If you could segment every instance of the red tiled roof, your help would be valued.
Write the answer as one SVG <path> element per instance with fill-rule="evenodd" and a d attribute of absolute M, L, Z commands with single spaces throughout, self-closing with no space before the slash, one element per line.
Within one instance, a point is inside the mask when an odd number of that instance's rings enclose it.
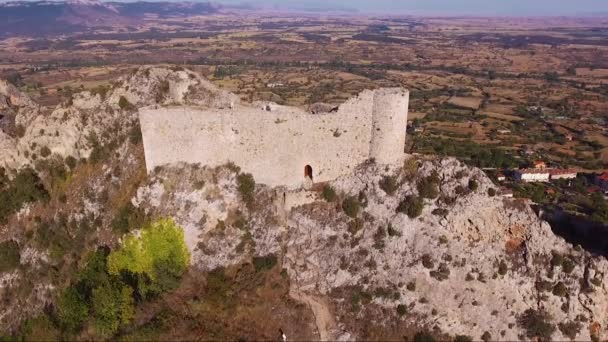
<path fill-rule="evenodd" d="M 515 172 L 522 174 L 549 174 L 549 170 L 547 169 L 520 169 Z"/>
<path fill-rule="evenodd" d="M 600 175 L 596 177 L 600 180 L 607 181 L 608 181 L 608 172 L 605 172 Z"/>

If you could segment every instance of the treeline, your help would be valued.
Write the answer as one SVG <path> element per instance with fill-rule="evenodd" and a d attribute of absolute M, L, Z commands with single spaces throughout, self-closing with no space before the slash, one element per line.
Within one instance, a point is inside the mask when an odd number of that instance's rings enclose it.
<path fill-rule="evenodd" d="M 482 167 L 511 168 L 519 166 L 519 162 L 515 157 L 496 145 L 481 145 L 468 140 L 461 140 L 447 139 L 436 137 L 415 137 L 414 152 L 436 154 L 442 156 L 448 156 L 455 157 L 471 165 L 478 167 Z"/>

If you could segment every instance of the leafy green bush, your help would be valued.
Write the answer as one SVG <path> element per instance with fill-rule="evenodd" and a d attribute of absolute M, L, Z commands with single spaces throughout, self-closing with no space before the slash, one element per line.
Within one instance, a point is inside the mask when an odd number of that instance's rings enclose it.
<path fill-rule="evenodd" d="M 468 183 L 468 186 L 469 190 L 474 191 L 476 191 L 477 190 L 479 186 L 477 181 L 473 179 L 470 179 Z"/>
<path fill-rule="evenodd" d="M 278 260 L 276 256 L 272 254 L 269 255 L 260 257 L 254 257 L 253 260 L 253 264 L 256 271 L 257 272 L 265 271 L 271 269 L 277 264 Z"/>
<path fill-rule="evenodd" d="M 520 327 L 525 330 L 527 337 L 532 339 L 535 338 L 539 338 L 542 340 L 550 340 L 552 335 L 555 331 L 555 327 L 550 321 L 550 317 L 545 311 L 539 311 L 529 308 L 522 314 L 517 317 L 517 322 Z"/>
<path fill-rule="evenodd" d="M 560 297 L 565 297 L 568 293 L 569 292 L 567 286 L 562 282 L 558 282 L 553 288 L 552 293 L 557 296 Z"/>
<path fill-rule="evenodd" d="M 345 199 L 344 200 L 342 204 L 342 208 L 347 216 L 354 218 L 356 217 L 358 213 L 360 208 L 360 204 L 357 198 L 353 196 L 350 196 Z"/>
<path fill-rule="evenodd" d="M 501 260 L 498 267 L 498 274 L 505 276 L 508 271 L 508 266 L 504 260 Z"/>
<path fill-rule="evenodd" d="M 133 290 L 128 286 L 121 286 L 115 282 L 114 284 L 105 284 L 94 289 L 92 297 L 92 309 L 94 318 L 95 328 L 98 335 L 104 337 L 111 337 L 117 332 L 120 326 L 128 324 L 134 316 L 134 309 Z"/>
<path fill-rule="evenodd" d="M 63 292 L 59 298 L 57 304 L 57 310 L 56 310 L 60 326 L 65 330 L 71 332 L 76 332 L 80 330 L 88 318 L 89 308 L 82 295 L 73 287 L 69 287 L 63 291 Z"/>
<path fill-rule="evenodd" d="M 108 270 L 109 274 L 117 276 L 125 272 L 136 275 L 139 294 L 143 297 L 154 295 L 173 288 L 186 270 L 190 260 L 190 254 L 184 241 L 184 233 L 181 227 L 177 226 L 171 219 L 162 219 L 144 227 L 139 237 L 132 234 L 126 236 L 120 249 L 112 252 L 108 257 Z"/>
<path fill-rule="evenodd" d="M 491 197 L 495 197 L 497 193 L 495 189 L 493 188 L 489 188 L 488 191 L 488 196 Z"/>
<path fill-rule="evenodd" d="M 40 150 L 40 155 L 44 158 L 46 158 L 50 156 L 52 152 L 51 151 L 49 147 L 45 146 L 43 146 Z"/>
<path fill-rule="evenodd" d="M 391 197 L 399 187 L 398 183 L 395 177 L 391 176 L 384 176 L 379 183 L 379 187 L 387 194 Z"/>
<path fill-rule="evenodd" d="M 413 340 L 415 342 L 435 342 L 436 340 L 429 332 L 423 331 L 422 332 L 418 332 L 414 335 Z"/>
<path fill-rule="evenodd" d="M 333 202 L 336 198 L 337 196 L 335 190 L 328 184 L 324 186 L 323 190 L 322 195 L 325 200 L 329 202 Z"/>
<path fill-rule="evenodd" d="M 111 223 L 112 228 L 115 232 L 123 234 L 127 233 L 132 230 L 140 228 L 148 223 L 149 223 L 149 218 L 143 209 L 135 207 L 130 201 L 125 206 L 121 207 Z"/>
<path fill-rule="evenodd" d="M 4 189 L 0 189 L 0 222 L 5 222 L 9 216 L 13 214 L 20 209 L 24 204 L 34 202 L 41 200 L 47 200 L 49 196 L 40 179 L 34 170 L 28 168 L 19 172 L 16 177 L 5 186 Z"/>
<path fill-rule="evenodd" d="M 237 178 L 237 182 L 238 190 L 240 194 L 242 199 L 248 207 L 252 206 L 254 201 L 255 185 L 255 180 L 251 174 L 245 173 L 247 174 L 240 174 Z"/>
<path fill-rule="evenodd" d="M 433 175 L 426 177 L 419 181 L 417 187 L 419 194 L 422 198 L 434 199 L 439 196 L 439 178 L 435 172 Z"/>
<path fill-rule="evenodd" d="M 558 327 L 562 334 L 572 340 L 574 340 L 576 337 L 580 332 L 581 328 L 581 324 L 578 322 L 572 321 L 568 321 L 570 322 L 562 322 L 558 324 Z"/>
<path fill-rule="evenodd" d="M 473 340 L 470 336 L 462 335 L 456 335 L 454 341 L 455 342 L 472 342 Z"/>
<path fill-rule="evenodd" d="M 130 103 L 126 97 L 122 96 L 120 96 L 119 100 L 118 105 L 121 110 L 129 110 L 134 108 L 132 104 Z"/>
<path fill-rule="evenodd" d="M 20 262 L 20 250 L 19 246 L 17 242 L 12 240 L 0 242 L 0 273 L 9 272 L 13 270 L 19 266 Z"/>
<path fill-rule="evenodd" d="M 403 304 L 399 304 L 396 309 L 397 313 L 400 317 L 405 316 L 403 315 L 407 314 L 407 306 L 406 306 Z"/>
<path fill-rule="evenodd" d="M 422 257 L 422 264 L 425 268 L 429 269 L 433 269 L 434 267 L 434 263 L 432 257 L 429 255 L 431 254 L 424 254 Z"/>
<path fill-rule="evenodd" d="M 68 167 L 72 170 L 77 166 L 77 161 L 73 156 L 69 156 L 65 158 L 65 162 Z"/>
<path fill-rule="evenodd" d="M 403 213 L 407 215 L 407 216 L 411 218 L 415 218 L 421 215 L 424 208 L 424 203 L 423 198 L 411 195 L 413 196 L 406 196 L 406 198 L 400 202 L 397 208 L 397 212 Z"/>
<path fill-rule="evenodd" d="M 492 340 L 492 335 L 487 331 L 486 331 L 482 334 L 481 339 L 484 342 L 488 342 Z"/>

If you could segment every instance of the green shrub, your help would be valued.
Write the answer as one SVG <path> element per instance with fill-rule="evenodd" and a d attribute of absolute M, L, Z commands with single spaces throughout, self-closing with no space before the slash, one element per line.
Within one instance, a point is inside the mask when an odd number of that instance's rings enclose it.
<path fill-rule="evenodd" d="M 484 342 L 488 342 L 492 340 L 492 335 L 487 331 L 486 331 L 482 334 L 481 339 Z"/>
<path fill-rule="evenodd" d="M 127 286 L 121 286 L 117 284 L 105 284 L 94 289 L 92 299 L 92 306 L 95 328 L 98 335 L 104 337 L 111 337 L 118 331 L 119 327 L 128 324 L 134 316 L 134 309 L 133 290 Z"/>
<path fill-rule="evenodd" d="M 416 285 L 415 281 L 410 281 L 406 286 L 407 290 L 410 291 L 415 291 L 416 289 Z"/>
<path fill-rule="evenodd" d="M 358 213 L 360 208 L 360 204 L 357 198 L 353 196 L 350 196 L 345 199 L 344 200 L 342 204 L 342 208 L 346 215 L 352 218 L 356 217 Z"/>
<path fill-rule="evenodd" d="M 399 186 L 395 177 L 391 176 L 384 176 L 380 182 L 379 181 L 379 186 L 384 192 L 390 196 L 392 196 L 399 187 Z"/>
<path fill-rule="evenodd" d="M 455 342 L 472 342 L 473 340 L 470 336 L 462 335 L 456 335 L 454 341 Z"/>
<path fill-rule="evenodd" d="M 435 342 L 436 340 L 429 332 L 423 331 L 422 332 L 418 332 L 414 335 L 413 340 L 415 342 Z"/>
<path fill-rule="evenodd" d="M 575 269 L 575 263 L 572 259 L 571 257 L 565 257 L 562 263 L 562 269 L 564 273 L 569 274 Z"/>
<path fill-rule="evenodd" d="M 562 322 L 558 324 L 558 327 L 562 334 L 572 340 L 574 340 L 576 337 L 580 332 L 581 328 L 581 324 L 578 322 L 572 321 L 568 321 L 570 322 Z"/>
<path fill-rule="evenodd" d="M 77 165 L 77 161 L 73 156 L 69 156 L 65 158 L 65 162 L 68 167 L 72 170 L 74 170 Z"/>
<path fill-rule="evenodd" d="M 556 251 L 552 251 L 552 255 L 551 264 L 552 267 L 561 267 L 563 263 L 564 259 L 564 258 L 561 254 Z"/>
<path fill-rule="evenodd" d="M 421 215 L 424 208 L 424 203 L 423 198 L 411 195 L 413 196 L 406 196 L 406 198 L 400 202 L 397 208 L 397 212 L 403 213 L 407 215 L 407 216 L 411 218 L 415 218 Z"/>
<path fill-rule="evenodd" d="M 17 242 L 12 240 L 0 242 L 0 273 L 12 271 L 18 267 L 20 263 L 20 250 L 19 246 Z"/>
<path fill-rule="evenodd" d="M 260 257 L 254 257 L 253 260 L 253 264 L 256 271 L 257 272 L 266 271 L 271 269 L 276 265 L 278 261 L 277 257 L 273 254 L 272 254 Z"/>
<path fill-rule="evenodd" d="M 425 268 L 429 269 L 433 269 L 434 267 L 434 263 L 432 257 L 428 254 L 424 254 L 422 257 L 422 264 Z"/>
<path fill-rule="evenodd" d="M 44 158 L 46 158 L 50 156 L 52 152 L 49 147 L 45 146 L 40 149 L 40 155 Z"/>
<path fill-rule="evenodd" d="M 240 194 L 242 199 L 248 207 L 252 206 L 254 201 L 255 187 L 256 186 L 254 178 L 251 174 L 245 173 L 247 174 L 240 174 L 237 178 L 237 182 L 238 190 Z"/>
<path fill-rule="evenodd" d="M 399 304 L 396 309 L 398 315 L 401 317 L 407 314 L 407 307 L 403 304 Z"/>
<path fill-rule="evenodd" d="M 555 326 L 550 322 L 550 318 L 548 314 L 543 311 L 539 311 L 532 309 L 527 309 L 525 312 L 517 317 L 517 322 L 520 327 L 525 330 L 527 337 L 531 339 L 538 338 L 542 340 L 550 340 L 552 335 L 555 331 Z"/>
<path fill-rule="evenodd" d="M 448 265 L 445 263 L 441 263 L 436 271 L 432 271 L 430 272 L 430 276 L 440 281 L 441 281 L 445 280 L 449 278 L 450 272 Z M 424 259 L 423 262 L 424 264 Z"/>
<path fill-rule="evenodd" d="M 59 298 L 57 304 L 57 309 L 56 311 L 60 326 L 65 330 L 71 332 L 79 332 L 88 318 L 89 312 L 89 307 L 80 293 L 74 287 L 69 287 L 63 291 L 63 292 Z"/>
<path fill-rule="evenodd" d="M 432 214 L 437 216 L 441 216 L 443 217 L 448 215 L 449 214 L 449 210 L 447 209 L 441 208 L 437 208 L 432 211 Z"/>
<path fill-rule="evenodd" d="M 28 168 L 19 172 L 15 178 L 6 185 L 4 189 L 0 189 L 0 222 L 5 222 L 9 216 L 20 210 L 23 204 L 35 202 L 42 200 L 47 200 L 49 196 L 40 179 L 34 170 Z"/>
<path fill-rule="evenodd" d="M 469 190 L 474 191 L 476 191 L 477 190 L 479 186 L 477 181 L 473 179 L 470 179 L 468 183 L 468 186 Z"/>
<path fill-rule="evenodd" d="M 488 191 L 488 196 L 493 197 L 495 197 L 497 193 L 495 189 L 493 188 L 489 188 Z"/>
<path fill-rule="evenodd" d="M 123 240 L 122 246 L 117 250 L 109 254 L 107 263 L 108 273 L 116 276 L 125 273 L 130 273 L 137 278 L 137 286 L 140 296 L 145 297 L 173 289 L 189 265 L 190 259 L 190 254 L 184 240 L 184 233 L 182 228 L 178 226 L 170 219 L 162 219 L 144 227 L 139 235 L 128 234 Z"/>
<path fill-rule="evenodd" d="M 503 277 L 508 271 L 508 266 L 504 260 L 501 260 L 498 267 L 498 274 L 502 275 Z"/>
<path fill-rule="evenodd" d="M 127 98 L 123 96 L 120 96 L 118 104 L 120 109 L 123 110 L 128 110 L 133 109 L 133 105 L 129 102 Z"/>
<path fill-rule="evenodd" d="M 422 198 L 434 199 L 439 196 L 439 178 L 435 175 L 431 175 L 419 181 L 417 187 L 419 194 Z"/>
<path fill-rule="evenodd" d="M 333 202 L 336 198 L 337 196 L 335 190 L 329 185 L 325 185 L 323 189 L 322 195 L 325 200 L 329 202 Z"/>
<path fill-rule="evenodd" d="M 150 222 L 149 221 L 149 218 L 143 209 L 135 207 L 130 201 L 125 206 L 121 207 L 112 221 L 111 224 L 113 230 L 118 233 L 123 234 L 127 233 L 132 230 L 138 229 Z"/>
<path fill-rule="evenodd" d="M 553 288 L 552 293 L 557 296 L 560 297 L 565 297 L 568 293 L 569 292 L 567 286 L 562 282 L 558 282 Z"/>

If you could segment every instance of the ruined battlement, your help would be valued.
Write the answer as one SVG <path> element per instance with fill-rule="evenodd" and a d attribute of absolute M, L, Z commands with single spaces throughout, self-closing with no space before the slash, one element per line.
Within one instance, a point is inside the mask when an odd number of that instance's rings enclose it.
<path fill-rule="evenodd" d="M 408 110 L 409 92 L 400 88 L 386 88 L 372 91 L 368 90 L 342 104 L 336 111 L 330 113 L 312 114 L 298 108 L 275 105 L 255 106 L 236 103 L 232 108 L 162 107 L 147 107 L 140 110 L 140 120 L 148 172 L 161 165 L 183 162 L 214 166 L 232 162 L 254 176 L 257 182 L 273 186 L 286 186 L 290 188 L 297 188 L 310 182 L 310 178 L 316 182 L 328 181 L 352 172 L 355 167 L 371 157 L 381 164 L 392 164 L 400 162 L 403 158 Z"/>

